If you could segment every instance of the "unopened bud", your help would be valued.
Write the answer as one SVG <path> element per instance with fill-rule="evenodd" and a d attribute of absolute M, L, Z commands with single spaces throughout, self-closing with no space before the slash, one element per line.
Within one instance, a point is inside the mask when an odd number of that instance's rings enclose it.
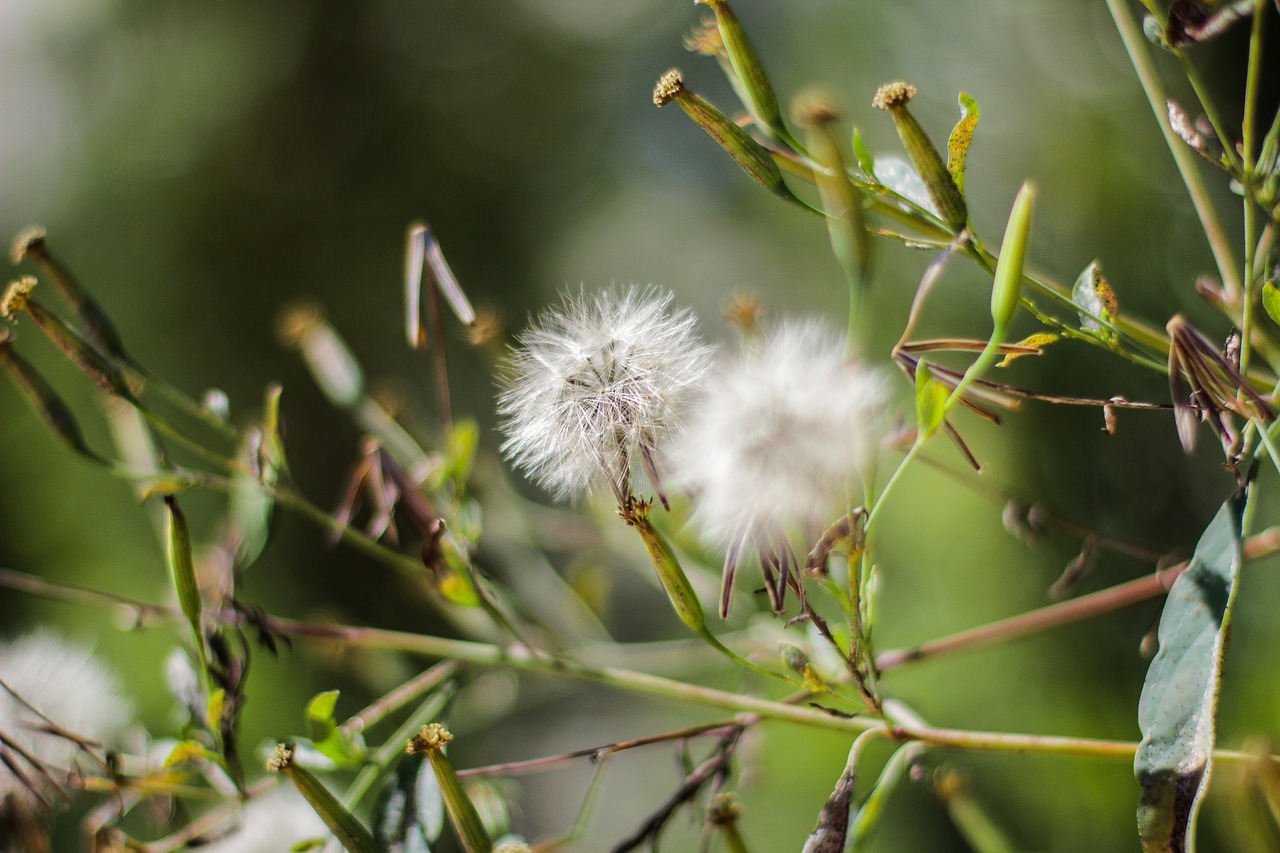
<path fill-rule="evenodd" d="M 408 754 L 425 754 L 436 777 L 450 821 L 466 853 L 491 853 L 492 843 L 474 804 L 466 792 L 461 781 L 444 752 L 444 747 L 454 736 L 444 727 L 436 722 L 422 727 L 421 731 L 410 739 L 407 748 Z"/>
<path fill-rule="evenodd" d="M 1033 211 L 1037 193 L 1035 183 L 1024 182 L 1015 200 L 1010 214 L 997 263 L 991 303 L 993 322 L 998 335 L 1002 336 L 1003 332 L 1008 326 L 1019 304 L 1023 271 L 1030 234 Z"/>
<path fill-rule="evenodd" d="M 711 8 L 715 15 L 717 28 L 737 81 L 735 87 L 751 115 L 765 132 L 774 137 L 785 138 L 778 99 L 741 24 L 726 0 L 694 0 Z"/>
<path fill-rule="evenodd" d="M 344 848 L 352 853 L 376 853 L 378 847 L 372 835 L 338 799 L 307 769 L 296 764 L 294 745 L 281 743 L 274 748 L 266 764 L 266 769 L 273 773 L 284 773 L 335 835 Z"/>
<path fill-rule="evenodd" d="M 882 85 L 873 99 L 873 107 L 890 112 L 907 155 L 918 172 L 943 220 L 957 231 L 965 226 L 968 218 L 965 200 L 946 164 L 923 129 L 906 106 L 917 94 L 916 86 L 902 81 L 896 81 Z"/>

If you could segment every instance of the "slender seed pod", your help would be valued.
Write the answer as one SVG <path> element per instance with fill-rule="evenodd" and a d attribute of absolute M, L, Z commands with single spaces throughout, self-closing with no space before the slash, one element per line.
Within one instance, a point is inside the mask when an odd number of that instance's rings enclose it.
<path fill-rule="evenodd" d="M 274 749 L 266 765 L 267 771 L 285 774 L 347 850 L 353 853 L 377 853 L 378 847 L 372 835 L 340 801 L 308 770 L 298 765 L 294 759 L 294 748 L 292 744 L 278 744 Z"/>
<path fill-rule="evenodd" d="M 744 99 L 744 104 L 753 117 L 768 134 L 780 138 L 785 138 L 779 101 L 741 24 L 726 0 L 695 0 L 713 9 L 724 49 L 739 83 L 735 88 Z"/>
<path fill-rule="evenodd" d="M 20 312 L 25 313 L 47 338 L 83 372 L 106 393 L 134 402 L 135 396 L 118 368 L 93 344 L 61 318 L 32 297 L 32 292 L 37 283 L 35 277 L 25 276 L 11 283 L 0 302 L 0 317 L 13 318 Z"/>
<path fill-rule="evenodd" d="M 674 101 L 696 123 L 724 149 L 752 179 L 775 195 L 811 210 L 806 204 L 793 194 L 784 182 L 780 168 L 766 149 L 741 127 L 704 99 L 686 88 L 680 71 L 672 68 L 660 78 L 654 90 L 653 101 L 660 108 Z"/>
<path fill-rule="evenodd" d="M 905 150 L 920 176 L 944 221 L 957 231 L 966 225 L 968 217 L 965 200 L 946 164 L 922 127 L 907 108 L 907 104 L 915 97 L 918 88 L 901 80 L 882 85 L 873 99 L 873 107 L 890 112 Z"/>
<path fill-rule="evenodd" d="M 420 732 L 409 740 L 406 751 L 410 755 L 425 754 L 436 777 L 450 821 L 466 853 L 491 853 L 493 845 L 474 804 L 466 792 L 459 777 L 444 752 L 444 747 L 454 736 L 444 727 L 436 722 L 423 727 Z"/>
<path fill-rule="evenodd" d="M 88 447 L 78 423 L 67 404 L 57 395 L 53 388 L 35 368 L 14 350 L 12 333 L 0 328 L 0 362 L 7 368 L 22 392 L 30 401 L 53 431 L 71 450 L 96 462 L 105 464 L 105 460 Z"/>
<path fill-rule="evenodd" d="M 202 604 L 195 568 L 190 532 L 185 516 L 179 507 L 174 495 L 168 493 L 163 499 L 168 515 L 167 557 L 168 565 L 180 608 L 196 632 L 198 642 L 200 642 L 200 627 Z"/>
<path fill-rule="evenodd" d="M 13 244 L 11 254 L 13 261 L 17 263 L 28 257 L 34 259 L 44 272 L 62 300 L 72 307 L 83 324 L 89 338 L 101 351 L 112 357 L 125 362 L 130 362 L 118 332 L 103 308 L 82 288 L 66 267 L 53 257 L 48 247 L 45 229 L 39 226 L 30 226 L 19 233 Z"/>
<path fill-rule="evenodd" d="M 701 603 L 671 547 L 653 526 L 648 517 L 650 506 L 647 502 L 632 500 L 621 511 L 623 519 L 639 533 L 649 554 L 659 578 L 677 615 L 694 632 L 704 637 L 710 634 Z"/>

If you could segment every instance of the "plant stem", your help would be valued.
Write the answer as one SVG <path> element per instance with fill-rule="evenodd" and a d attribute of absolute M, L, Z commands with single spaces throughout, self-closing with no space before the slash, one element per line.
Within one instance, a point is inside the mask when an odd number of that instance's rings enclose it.
<path fill-rule="evenodd" d="M 1044 607 L 924 643 L 915 647 L 885 651 L 876 657 L 877 668 L 884 672 L 913 662 L 957 651 L 975 648 L 1060 627 L 1157 597 L 1167 592 L 1173 582 L 1187 568 L 1188 562 L 1184 562 L 1159 572 L 1073 599 Z M 1245 560 L 1254 560 L 1280 551 L 1280 528 L 1272 527 L 1246 539 L 1244 550 Z"/>
<path fill-rule="evenodd" d="M 1238 301 L 1243 291 L 1241 279 L 1229 242 L 1220 223 L 1192 154 L 1172 130 L 1167 117 L 1167 98 L 1146 48 L 1145 38 L 1140 25 L 1128 7 L 1127 0 L 1106 0 L 1117 29 L 1190 197 L 1215 259 L 1228 303 Z"/>

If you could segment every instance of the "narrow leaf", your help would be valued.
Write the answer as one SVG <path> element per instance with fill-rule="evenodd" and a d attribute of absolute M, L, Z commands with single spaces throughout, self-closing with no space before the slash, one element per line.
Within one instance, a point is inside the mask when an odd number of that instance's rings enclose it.
<path fill-rule="evenodd" d="M 1280 289 L 1274 282 L 1270 281 L 1263 285 L 1262 296 L 1262 301 L 1265 311 L 1272 320 L 1280 325 Z"/>
<path fill-rule="evenodd" d="M 1135 756 L 1135 774 L 1142 788 L 1137 817 L 1142 848 L 1149 853 L 1185 853 L 1194 849 L 1194 834 L 1197 815 L 1208 780 L 1215 737 L 1215 718 L 1236 579 L 1242 556 L 1241 522 L 1247 489 L 1242 489 L 1224 504 L 1202 535 L 1188 569 L 1172 585 L 1158 628 L 1159 651 L 1151 663 L 1139 701 L 1138 716 L 1143 737 Z"/>
<path fill-rule="evenodd" d="M 961 110 L 961 117 L 951 133 L 948 143 L 948 159 L 947 168 L 961 193 L 965 192 L 965 180 L 966 158 L 979 118 L 980 111 L 977 102 L 965 92 L 961 92 L 958 99 Z"/>

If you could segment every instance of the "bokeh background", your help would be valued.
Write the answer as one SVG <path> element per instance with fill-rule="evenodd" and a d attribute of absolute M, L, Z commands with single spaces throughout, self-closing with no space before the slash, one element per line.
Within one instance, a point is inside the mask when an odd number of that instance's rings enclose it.
<path fill-rule="evenodd" d="M 329 405 L 274 333 L 281 307 L 302 298 L 318 302 L 380 385 L 428 437 L 437 422 L 429 358 L 403 344 L 400 279 L 406 223 L 430 221 L 473 302 L 498 312 L 514 332 L 562 290 L 632 282 L 661 284 L 698 312 L 710 337 L 728 339 L 722 308 L 736 292 L 761 297 L 771 318 L 820 314 L 841 325 L 845 290 L 819 221 L 762 193 L 680 112 L 652 107 L 651 84 L 672 64 L 683 68 L 691 88 L 730 108 L 731 92 L 713 62 L 684 52 L 681 37 L 705 11 L 675 0 L 512 0 L 500 3 L 386 0 L 172 3 L 10 0 L 0 5 L 0 235 L 39 221 L 61 256 L 108 308 L 138 359 L 189 392 L 223 388 L 238 420 L 255 418 L 267 383 L 282 382 L 290 461 L 300 487 L 322 506 L 333 506 L 359 447 L 359 430 Z M 891 122 L 869 104 L 879 83 L 904 76 L 921 87 L 915 114 L 938 140 L 956 119 L 955 94 L 967 90 L 983 107 L 967 180 L 975 225 L 994 242 L 1018 184 L 1033 176 L 1042 186 L 1032 256 L 1037 267 L 1066 282 L 1099 257 L 1127 313 L 1160 324 L 1181 311 L 1217 339 L 1227 330 L 1192 289 L 1213 260 L 1102 2 L 739 2 L 736 6 L 784 100 L 812 82 L 831 89 L 876 153 L 899 153 Z M 998 428 L 962 415 L 960 426 L 986 468 L 983 479 L 1093 529 L 1160 552 L 1186 553 L 1231 486 L 1210 440 L 1188 460 L 1166 414 L 1121 413 L 1117 434 L 1104 436 L 1099 412 L 1028 405 Z M 1134 740 L 1137 698 L 1146 664 L 1138 647 L 1159 613 L 1155 602 L 1036 638 L 924 663 L 887 676 L 886 688 L 938 725 Z M 883 590 L 877 637 L 882 649 L 916 642 L 1039 605 L 1080 542 L 1055 534 L 1031 549 L 1001 528 L 1002 502 L 922 466 L 895 492 L 882 533 Z M 153 600 L 167 594 L 162 558 L 150 521 L 129 487 L 63 452 L 6 380 L 0 381 L 0 565 Z M 931 763 L 963 769 L 975 795 L 1020 851 L 1133 850 L 1136 789 L 1128 763 L 1002 755 L 937 754 Z M 493 676 L 471 698 L 476 725 L 457 710 L 459 767 L 536 756 L 714 719 L 707 711 L 542 680 Z M 391 573 L 288 516 L 240 591 L 273 613 L 430 631 L 440 627 Z M 772 724 L 749 744 L 739 785 L 745 833 L 756 850 L 798 850 L 846 757 L 846 739 Z M 333 657 L 298 644 L 278 659 L 257 656 L 246 720 L 247 744 L 300 731 L 306 698 L 337 686 L 350 713 L 422 664 L 392 656 Z M 153 733 L 173 731 L 161 665 L 177 637 L 121 630 L 108 614 L 0 592 L 0 634 L 13 635 L 44 624 L 96 645 L 121 673 Z M 1245 575 L 1220 712 L 1225 745 L 1275 733 L 1280 699 L 1273 621 L 1280 583 L 1263 564 Z M 1065 342 L 1010 368 L 1009 380 L 1061 393 L 1167 400 L 1161 376 Z M 674 751 L 661 747 L 613 758 L 584 850 L 600 850 L 636 826 L 679 780 Z M 606 625 L 627 640 L 681 637 L 626 534 L 605 574 Z M 943 807 L 920 785 L 896 793 L 872 846 L 881 851 L 966 850 Z M 513 785 L 516 829 L 533 839 L 565 830 L 579 808 L 590 770 L 574 766 Z M 885 362 L 929 254 L 882 244 L 876 270 L 870 357 Z M 1231 769 L 1217 775 L 1202 825 L 1203 850 L 1275 849 Z M 949 269 L 920 334 L 986 335 L 988 280 L 960 262 Z M 480 420 L 484 455 L 496 448 L 490 366 L 455 327 L 449 340 L 455 409 Z M 1238 124 L 1245 30 L 1194 51 L 1229 122 Z M 107 446 L 89 387 L 23 329 L 20 345 L 82 413 L 93 444 Z M 1107 554 L 1081 583 L 1082 591 L 1136 577 L 1151 567 Z M 215 495 L 190 498 L 195 529 L 211 532 L 220 503 Z M 677 819 L 664 849 L 696 849 L 698 822 Z M 1239 203 L 1211 177 L 1228 228 L 1238 227 Z M 594 559 L 590 550 L 552 561 L 567 575 Z M 939 441 L 931 457 L 958 471 L 960 456 Z M 1274 502 L 1264 498 L 1257 522 L 1272 521 Z M 1265 101 L 1274 106 L 1279 75 L 1270 75 Z M 1173 92 L 1191 103 L 1164 57 Z M 886 754 L 872 750 L 867 781 Z"/>

